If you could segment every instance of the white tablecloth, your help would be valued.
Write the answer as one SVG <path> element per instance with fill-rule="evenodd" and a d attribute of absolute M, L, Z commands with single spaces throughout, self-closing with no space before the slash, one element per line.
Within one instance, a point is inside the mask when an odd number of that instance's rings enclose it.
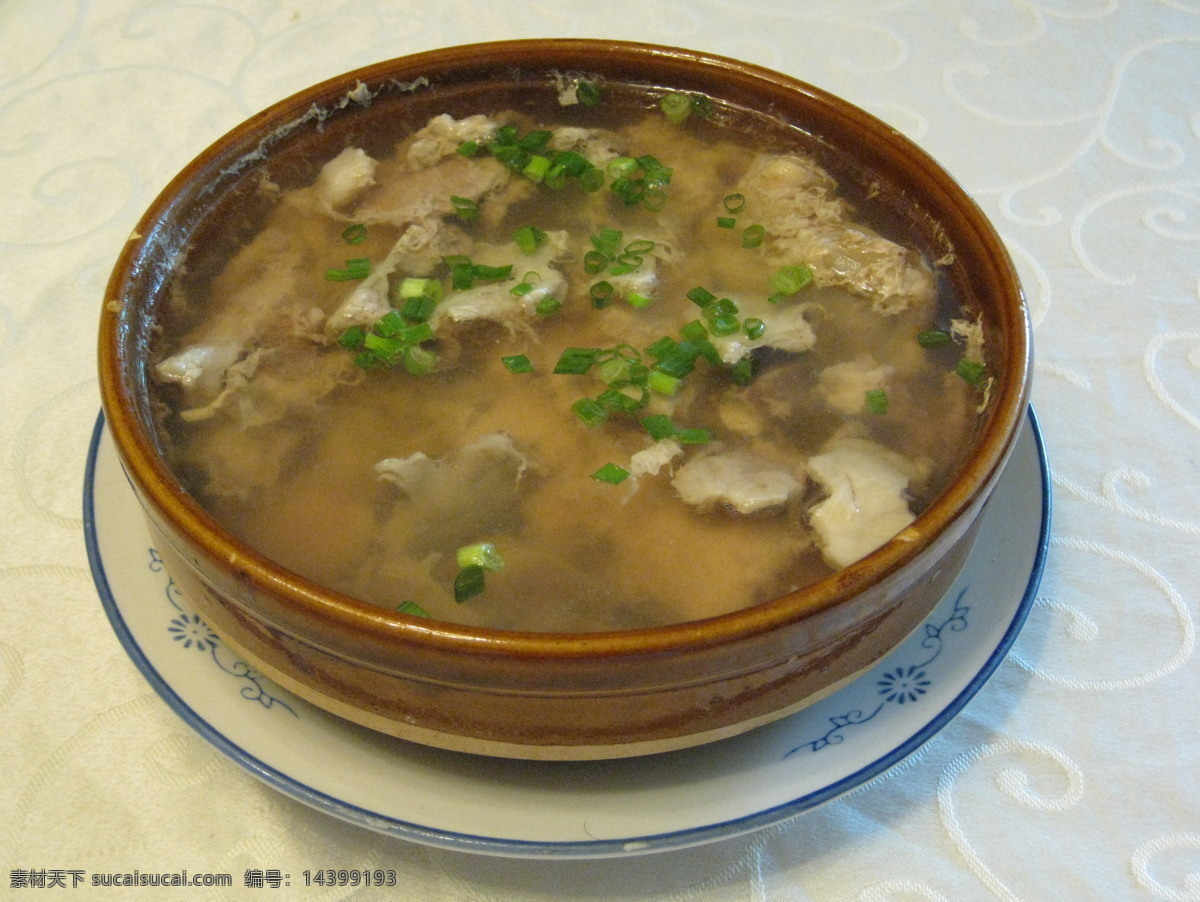
<path fill-rule="evenodd" d="M 1195 650 L 1200 512 L 1200 9 L 1196 0 L 642 0 L 638 3 L 270 0 L 135 3 L 128 0 L 5 0 L 0 6 L 0 525 L 0 876 L 12 898 L 177 898 L 721 900 L 1200 900 L 1200 667 Z M 370 62 L 451 43 L 542 36 L 626 38 L 679 45 L 762 63 L 830 90 L 880 116 L 923 145 L 976 196 L 1012 251 L 1034 309 L 1037 359 L 1034 398 L 1050 459 L 1056 506 L 1047 569 L 1027 624 L 1007 660 L 958 718 L 904 763 L 853 793 L 770 829 L 694 849 L 596 862 L 506 860 L 429 847 L 351 826 L 285 797 L 236 766 L 188 728 L 151 690 L 113 635 L 89 572 L 80 514 L 85 454 L 98 408 L 93 338 L 108 271 L 138 216 L 169 178 L 208 143 L 251 113 L 315 81 Z M 25 874 L 57 869 L 95 873 L 184 869 L 235 874 L 227 890 L 35 889 Z M 395 868 L 398 889 L 245 887 L 246 868 Z"/>

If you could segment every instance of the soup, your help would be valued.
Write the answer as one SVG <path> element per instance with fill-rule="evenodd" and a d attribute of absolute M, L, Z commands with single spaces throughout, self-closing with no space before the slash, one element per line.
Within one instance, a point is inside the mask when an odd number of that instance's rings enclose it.
<path fill-rule="evenodd" d="M 716 616 L 780 596 L 847 566 L 904 531 L 956 472 L 971 440 L 992 383 L 984 363 L 982 330 L 938 274 L 944 264 L 902 244 L 867 191 L 854 197 L 821 162 L 819 142 L 758 115 L 690 94 L 562 80 L 512 108 L 454 109 L 392 135 L 347 133 L 340 147 L 261 173 L 239 216 L 218 216 L 173 285 L 153 371 L 169 459 L 190 493 L 235 536 L 300 575 L 368 602 L 420 616 L 509 630 L 588 631 L 649 627 Z"/>

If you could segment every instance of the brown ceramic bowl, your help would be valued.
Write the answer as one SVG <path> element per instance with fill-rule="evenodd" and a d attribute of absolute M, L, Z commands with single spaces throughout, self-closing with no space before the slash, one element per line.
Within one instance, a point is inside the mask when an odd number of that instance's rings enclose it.
<path fill-rule="evenodd" d="M 104 412 L 116 446 L 170 574 L 214 629 L 250 663 L 301 697 L 350 720 L 421 744 L 500 756 L 549 759 L 621 757 L 689 746 L 735 734 L 793 712 L 850 679 L 901 642 L 945 594 L 970 550 L 981 511 L 1007 460 L 1027 407 L 1032 344 L 1026 306 L 1006 249 L 982 213 L 948 174 L 898 132 L 840 99 L 778 73 L 731 60 L 677 49 L 606 41 L 532 40 L 449 48 L 381 63 L 317 85 L 257 114 L 202 153 L 160 194 L 124 247 L 109 284 L 101 323 L 99 365 Z M 703 93 L 763 112 L 804 133 L 851 194 L 868 195 L 933 260 L 953 255 L 944 272 L 970 307 L 982 312 L 990 372 L 998 375 L 975 445 L 953 483 L 902 534 L 859 562 L 801 591 L 725 616 L 653 629 L 577 634 L 490 631 L 406 616 L 340 595 L 300 578 L 235 540 L 193 501 L 164 462 L 148 392 L 151 346 L 175 274 L 193 238 L 225 214 L 260 173 L 282 146 L 307 145 L 318 158 L 342 141 L 359 140 L 383 117 L 407 117 L 418 123 L 448 109 L 488 110 L 488 98 L 517 82 L 527 91 L 552 90 L 554 75 L 565 72 Z"/>

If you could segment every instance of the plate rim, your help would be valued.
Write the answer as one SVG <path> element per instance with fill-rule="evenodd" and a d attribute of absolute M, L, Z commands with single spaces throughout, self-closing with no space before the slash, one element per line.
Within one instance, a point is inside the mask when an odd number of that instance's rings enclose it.
<path fill-rule="evenodd" d="M 103 411 L 99 413 L 89 442 L 83 485 L 84 538 L 90 570 L 105 613 L 122 647 L 149 684 L 175 714 L 226 757 L 281 794 L 344 821 L 394 837 L 444 849 L 513 858 L 587 859 L 670 851 L 741 836 L 798 816 L 865 784 L 909 757 L 946 726 L 984 686 L 1007 656 L 1034 603 L 1048 554 L 1052 514 L 1052 487 L 1044 440 L 1032 403 L 1027 407 L 1026 424 L 1031 431 L 1039 470 L 1042 507 L 1030 575 L 1007 628 L 979 670 L 942 709 L 903 742 L 849 774 L 817 790 L 752 813 L 712 823 L 643 836 L 610 839 L 553 841 L 490 837 L 437 828 L 369 810 L 305 784 L 238 745 L 180 697 L 138 643 L 127 624 L 109 582 L 99 542 L 95 516 L 95 492 L 97 461 L 106 423 Z"/>

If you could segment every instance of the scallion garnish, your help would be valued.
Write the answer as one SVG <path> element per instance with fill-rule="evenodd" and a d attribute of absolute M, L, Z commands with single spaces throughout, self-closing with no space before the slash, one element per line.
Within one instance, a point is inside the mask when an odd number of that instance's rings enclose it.
<path fill-rule="evenodd" d="M 746 206 L 746 200 L 745 196 L 739 193 L 732 193 L 725 196 L 722 201 L 725 211 L 731 214 L 736 214 L 742 212 Z"/>
<path fill-rule="evenodd" d="M 811 268 L 803 264 L 782 267 L 771 276 L 770 285 L 773 292 L 786 296 L 795 294 L 812 283 L 813 275 Z"/>
<path fill-rule="evenodd" d="M 535 312 L 540 316 L 547 316 L 557 312 L 562 306 L 562 302 L 556 298 L 552 297 L 546 297 L 537 302 L 535 308 Z"/>
<path fill-rule="evenodd" d="M 589 290 L 589 294 L 592 304 L 595 309 L 604 309 L 612 304 L 614 292 L 614 287 L 610 282 L 602 280 L 593 284 Z"/>
<path fill-rule="evenodd" d="M 591 250 L 584 255 L 583 264 L 584 271 L 588 274 L 593 275 L 598 274 L 606 268 L 610 260 L 609 256 L 598 250 Z"/>
<path fill-rule="evenodd" d="M 951 334 L 947 331 L 939 329 L 929 329 L 918 333 L 916 337 L 918 343 L 922 348 L 931 349 L 935 349 L 947 346 L 953 341 Z"/>
<path fill-rule="evenodd" d="M 868 411 L 874 415 L 883 415 L 887 413 L 888 409 L 888 397 L 885 390 L 881 389 L 874 389 L 865 391 L 865 405 Z"/>
<path fill-rule="evenodd" d="M 647 381 L 647 387 L 655 393 L 669 397 L 674 395 L 678 390 L 681 381 L 680 377 L 674 376 L 659 370 L 651 369 Z"/>
<path fill-rule="evenodd" d="M 485 587 L 485 568 L 478 566 L 471 566 L 461 569 L 454 580 L 454 596 L 456 602 L 461 603 L 481 594 Z"/>
<path fill-rule="evenodd" d="M 681 125 L 688 117 L 692 110 L 691 100 L 685 93 L 673 92 L 663 96 L 660 100 L 660 108 L 668 121 L 673 125 Z"/>
<path fill-rule="evenodd" d="M 437 354 L 429 349 L 423 348 L 418 345 L 408 345 L 403 352 L 402 362 L 405 368 L 411 375 L 418 376 L 426 375 L 435 369 L 439 359 Z"/>
<path fill-rule="evenodd" d="M 599 87 L 593 82 L 581 80 L 576 84 L 576 96 L 581 104 L 589 107 L 598 105 L 601 101 L 602 97 Z"/>
<path fill-rule="evenodd" d="M 678 429 L 675 434 L 675 438 L 682 444 L 704 444 L 711 441 L 711 434 L 708 429 L 698 428 L 688 428 L 684 429 Z"/>
<path fill-rule="evenodd" d="M 743 323 L 743 329 L 748 338 L 752 340 L 756 340 L 762 336 L 766 329 L 766 324 L 762 319 L 755 317 L 747 317 Z"/>
<path fill-rule="evenodd" d="M 354 258 L 345 260 L 345 265 L 343 269 L 331 268 L 326 270 L 325 278 L 330 281 L 347 281 L 363 279 L 371 273 L 371 262 L 369 258 Z"/>
<path fill-rule="evenodd" d="M 464 221 L 470 221 L 478 218 L 480 212 L 478 203 L 472 199 L 459 196 L 451 196 L 451 202 L 454 214 Z"/>
<path fill-rule="evenodd" d="M 552 168 L 552 161 L 547 157 L 536 154 L 531 157 L 522 170 L 522 174 L 527 178 L 536 183 L 541 183 Z"/>
<path fill-rule="evenodd" d="M 421 295 L 407 298 L 400 310 L 401 314 L 405 320 L 414 323 L 424 323 L 430 318 L 438 303 L 436 298 L 426 295 Z"/>
<path fill-rule="evenodd" d="M 965 357 L 960 359 L 956 367 L 956 373 L 971 386 L 979 386 L 984 380 L 986 368 L 983 363 Z"/>
<path fill-rule="evenodd" d="M 414 601 L 406 600 L 396 607 L 397 612 L 420 618 L 430 618 L 431 614 Z"/>
<path fill-rule="evenodd" d="M 668 415 L 662 414 L 654 414 L 643 418 L 641 422 L 646 431 L 654 440 L 658 441 L 675 436 L 676 427 Z"/>
<path fill-rule="evenodd" d="M 765 228 L 759 224 L 755 224 L 750 226 L 743 230 L 741 242 L 744 248 L 756 248 L 762 245 L 765 237 Z"/>
<path fill-rule="evenodd" d="M 531 255 L 546 239 L 547 233 L 542 229 L 529 225 L 517 229 L 513 235 L 514 241 L 525 254 Z"/>
<path fill-rule="evenodd" d="M 590 428 L 598 427 L 607 419 L 608 411 L 601 403 L 591 398 L 582 398 L 572 404 L 571 410 L 582 424 Z"/>
<path fill-rule="evenodd" d="M 612 463 L 607 463 L 596 471 L 590 477 L 598 481 L 613 485 L 618 485 L 625 481 L 630 476 L 630 472 L 624 468 Z"/>
<path fill-rule="evenodd" d="M 717 300 L 717 296 L 701 286 L 695 286 L 686 293 L 686 297 L 698 306 L 704 308 Z"/>
<path fill-rule="evenodd" d="M 513 374 L 523 374 L 532 372 L 534 368 L 533 363 L 527 355 L 521 354 L 516 355 L 510 355 L 501 357 L 501 361 L 506 368 Z"/>
<path fill-rule="evenodd" d="M 498 572 L 504 568 L 505 562 L 494 544 L 486 542 L 459 547 L 456 552 L 456 563 L 459 568 L 463 569 L 474 566 L 493 572 Z"/>
<path fill-rule="evenodd" d="M 363 242 L 367 236 L 367 229 L 365 225 L 361 223 L 357 223 L 349 226 L 341 233 L 342 240 L 351 245 L 357 245 Z"/>
<path fill-rule="evenodd" d="M 717 217 L 716 224 L 718 228 L 727 229 L 733 229 L 736 225 L 736 219 L 732 217 Z"/>
<path fill-rule="evenodd" d="M 563 350 L 553 370 L 554 374 L 579 375 L 586 374 L 596 362 L 597 357 L 601 352 L 600 348 L 569 347 Z"/>
<path fill-rule="evenodd" d="M 351 326 L 344 331 L 337 339 L 340 346 L 347 350 L 354 351 L 360 350 L 363 346 L 365 335 L 364 330 L 359 326 Z"/>
<path fill-rule="evenodd" d="M 677 346 L 677 341 L 669 335 L 665 335 L 660 338 L 645 348 L 646 354 L 653 358 L 660 358 L 671 352 Z"/>
<path fill-rule="evenodd" d="M 626 301 L 632 306 L 638 309 L 644 308 L 648 306 L 653 302 L 652 298 L 634 291 L 630 291 L 626 297 Z"/>

